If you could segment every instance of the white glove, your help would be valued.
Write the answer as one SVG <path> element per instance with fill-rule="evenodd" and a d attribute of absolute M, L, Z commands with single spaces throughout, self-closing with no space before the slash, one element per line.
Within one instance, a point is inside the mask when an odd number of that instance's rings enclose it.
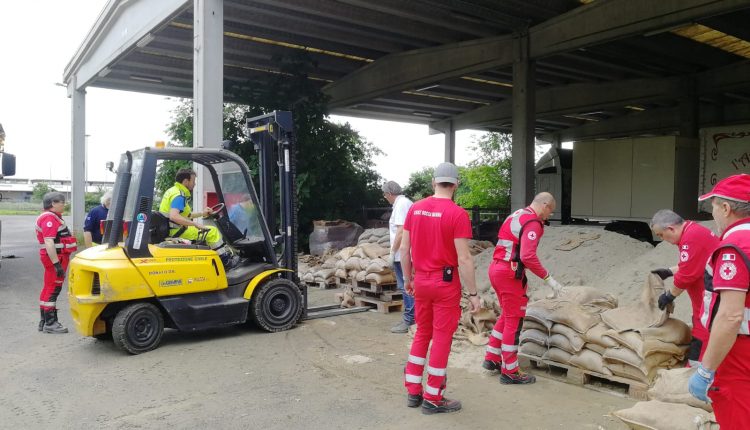
<path fill-rule="evenodd" d="M 389 254 L 387 261 L 387 262 L 389 265 L 390 266 L 394 266 L 394 253 L 391 251 Z"/>
<path fill-rule="evenodd" d="M 548 275 L 544 280 L 546 285 L 551 289 L 555 297 L 559 296 L 563 289 L 563 286 L 550 275 Z"/>

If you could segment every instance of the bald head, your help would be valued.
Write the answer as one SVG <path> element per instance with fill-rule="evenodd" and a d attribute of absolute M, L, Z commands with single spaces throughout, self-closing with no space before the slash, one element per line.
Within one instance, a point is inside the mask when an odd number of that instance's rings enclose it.
<path fill-rule="evenodd" d="M 556 203 L 554 198 L 552 194 L 548 192 L 542 192 L 537 194 L 530 205 L 533 210 L 538 214 L 539 218 L 546 221 L 550 218 L 554 211 L 556 207 Z"/>

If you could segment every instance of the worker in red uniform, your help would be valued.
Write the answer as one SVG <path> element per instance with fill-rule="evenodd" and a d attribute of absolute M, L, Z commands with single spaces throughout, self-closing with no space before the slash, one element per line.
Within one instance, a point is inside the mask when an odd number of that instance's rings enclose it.
<path fill-rule="evenodd" d="M 707 291 L 701 320 L 710 331 L 708 343 L 701 363 L 689 381 L 688 387 L 691 394 L 700 400 L 712 402 L 715 415 L 722 430 L 746 430 L 750 424 L 750 296 L 748 292 L 750 285 L 750 175 L 742 174 L 728 177 L 718 182 L 711 192 L 700 197 L 700 202 L 711 198 L 712 214 L 721 237 L 717 248 L 712 254 L 707 270 L 705 285 Z"/>
<path fill-rule="evenodd" d="M 556 205 L 554 197 L 550 193 L 544 192 L 537 195 L 529 206 L 518 210 L 506 218 L 498 233 L 498 241 L 493 256 L 493 260 L 488 269 L 490 282 L 499 300 L 502 312 L 491 333 L 482 367 L 488 370 L 501 370 L 500 382 L 504 384 L 529 384 L 535 382 L 535 377 L 521 371 L 517 357 L 521 322 L 525 315 L 528 301 L 526 269 L 543 279 L 556 296 L 561 292 L 562 287 L 543 266 L 537 256 L 537 248 L 544 231 L 544 223 L 553 213 Z"/>
<path fill-rule="evenodd" d="M 689 367 L 695 367 L 699 364 L 708 339 L 708 331 L 700 322 L 700 311 L 703 300 L 704 284 L 704 273 L 706 263 L 719 242 L 718 238 L 707 228 L 693 221 L 685 221 L 681 216 L 670 210 L 666 209 L 657 212 L 652 218 L 651 227 L 654 234 L 661 239 L 679 247 L 679 261 L 677 266 L 652 270 L 663 280 L 673 276 L 674 287 L 667 288 L 665 292 L 658 298 L 658 307 L 663 310 L 686 290 L 692 305 L 692 338 L 688 355 L 688 363 Z"/>
<path fill-rule="evenodd" d="M 446 386 L 446 370 L 453 336 L 461 316 L 461 284 L 467 289 L 472 312 L 476 312 L 481 308 L 475 282 L 473 258 L 470 253 L 468 242 L 472 237 L 472 230 L 467 212 L 453 202 L 452 197 L 458 185 L 458 169 L 452 163 L 442 163 L 434 171 L 433 181 L 434 195 L 414 203 L 409 209 L 404 223 L 400 250 L 405 292 L 415 297 L 415 314 L 417 327 L 405 369 L 405 385 L 408 391 L 407 406 L 416 408 L 421 404 L 423 414 L 454 412 L 461 409 L 461 402 L 443 397 Z M 422 380 L 429 350 L 428 377 L 423 391 Z"/>
<path fill-rule="evenodd" d="M 76 250 L 76 241 L 62 218 L 65 204 L 65 198 L 63 194 L 58 192 L 48 192 L 43 197 L 44 212 L 36 219 L 36 231 L 37 239 L 41 247 L 40 252 L 40 259 L 45 269 L 43 286 L 40 296 L 40 309 L 41 319 L 37 330 L 47 333 L 65 333 L 69 332 L 58 320 L 56 302 L 62 288 L 70 254 Z"/>

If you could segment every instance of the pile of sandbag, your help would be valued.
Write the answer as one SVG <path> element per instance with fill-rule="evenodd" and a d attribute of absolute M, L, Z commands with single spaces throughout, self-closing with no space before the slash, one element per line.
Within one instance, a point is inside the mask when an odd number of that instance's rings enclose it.
<path fill-rule="evenodd" d="M 374 243 L 378 244 L 383 247 L 388 248 L 390 244 L 389 228 L 374 228 L 370 229 L 364 230 L 357 240 L 357 244 L 360 245 L 366 243 Z"/>
<path fill-rule="evenodd" d="M 356 244 L 358 239 L 363 232 L 363 228 L 359 225 L 355 223 L 343 220 L 326 221 L 326 220 L 313 221 L 313 231 L 309 237 L 309 241 L 310 251 L 312 255 L 320 256 L 331 253 Z"/>
<path fill-rule="evenodd" d="M 580 368 L 605 375 L 615 375 L 650 384 L 656 375 L 657 370 L 678 366 L 683 360 L 691 338 L 689 327 L 681 321 L 670 317 L 668 311 L 659 311 L 655 301 L 663 290 L 663 283 L 658 276 L 651 274 L 643 284 L 641 302 L 620 308 L 614 297 L 590 287 L 570 287 L 558 298 L 540 300 L 529 304 L 520 337 L 521 353 Z"/>
<path fill-rule="evenodd" d="M 372 282 L 378 284 L 394 283 L 396 278 L 388 262 L 389 248 L 383 247 L 376 243 L 369 243 L 365 242 L 356 246 L 345 248 L 332 254 L 327 254 L 314 261 L 318 264 L 303 264 L 301 258 L 298 267 L 298 274 L 301 280 L 307 282 L 323 282 L 331 284 L 335 283 L 337 279 L 350 281 L 355 280 Z"/>

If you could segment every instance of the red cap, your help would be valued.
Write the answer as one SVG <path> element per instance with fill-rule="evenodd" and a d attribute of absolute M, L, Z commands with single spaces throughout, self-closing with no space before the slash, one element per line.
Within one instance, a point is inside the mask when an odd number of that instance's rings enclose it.
<path fill-rule="evenodd" d="M 750 203 L 750 174 L 738 174 L 723 179 L 716 184 L 712 191 L 699 197 L 698 201 L 703 201 L 713 197 L 717 197 L 729 200 L 746 203 Z"/>

